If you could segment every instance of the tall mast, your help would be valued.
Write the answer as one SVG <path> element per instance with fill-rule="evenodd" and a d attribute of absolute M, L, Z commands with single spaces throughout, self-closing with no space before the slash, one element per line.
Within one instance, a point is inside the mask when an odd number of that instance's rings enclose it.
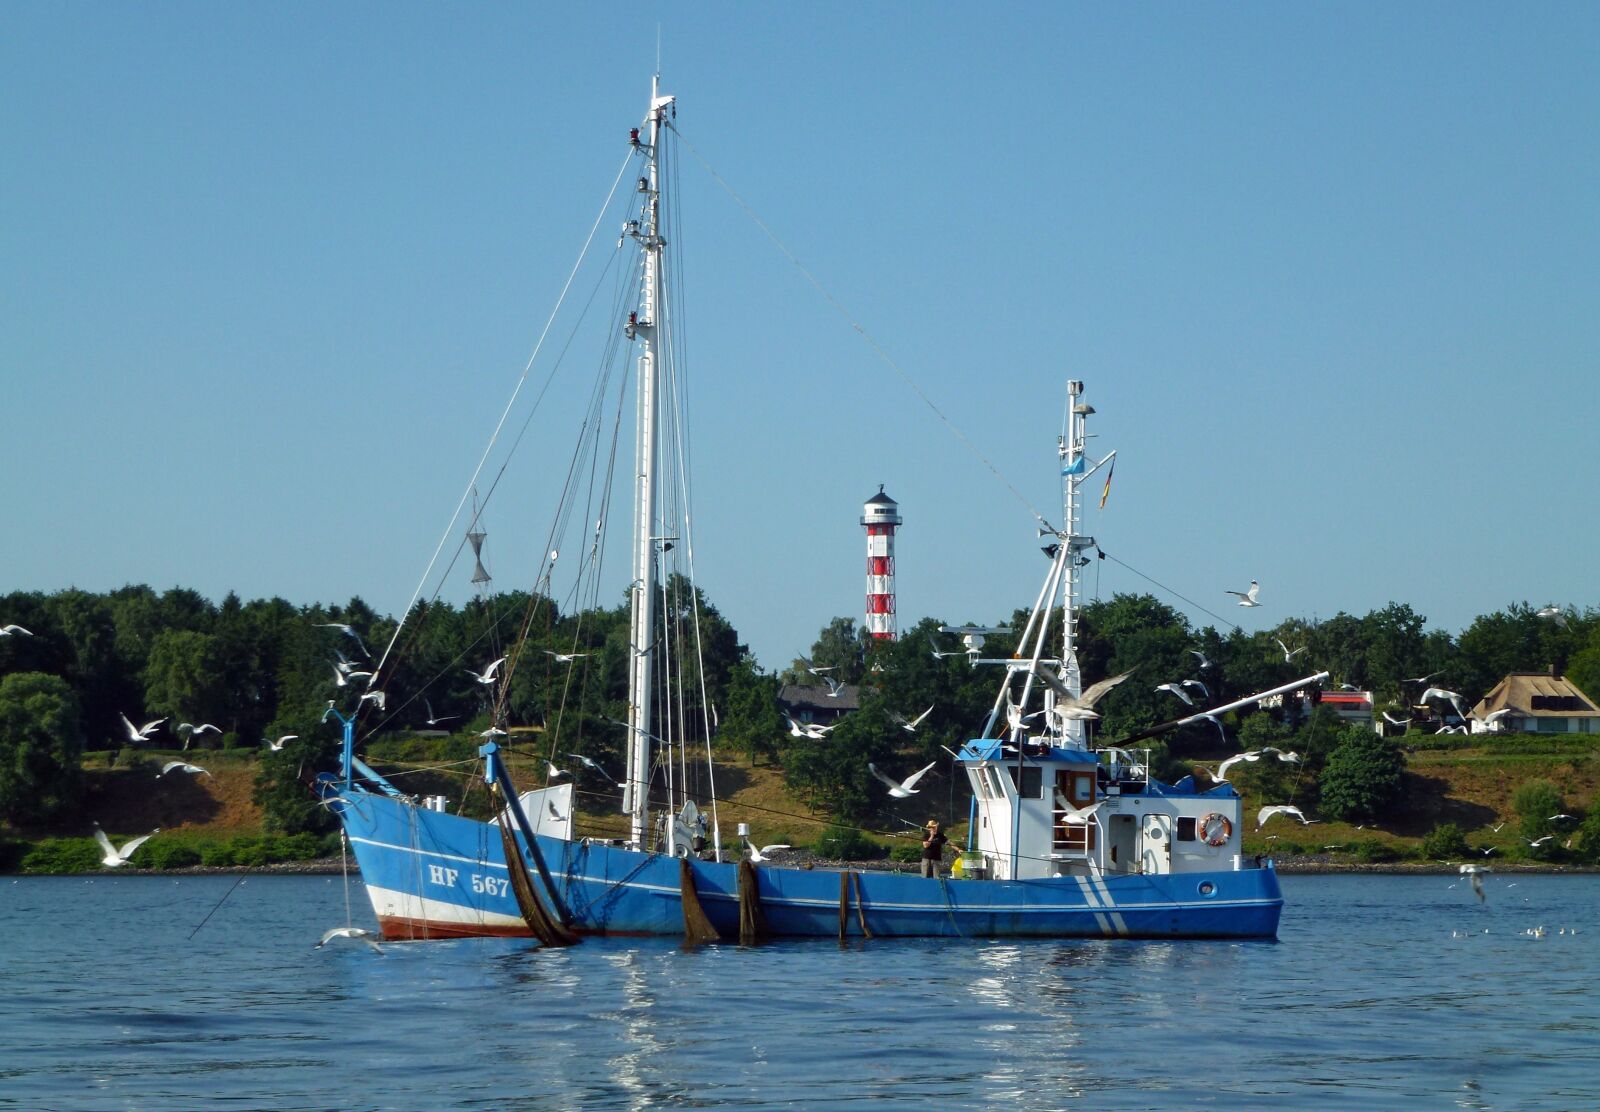
<path fill-rule="evenodd" d="M 661 205 L 658 146 L 664 111 L 674 98 L 660 96 L 658 75 L 652 77 L 652 95 L 645 139 L 633 138 L 646 159 L 646 172 L 639 180 L 639 192 L 644 195 L 638 238 L 644 250 L 644 270 L 639 311 L 629 315 L 628 335 L 643 342 L 637 365 L 637 425 L 633 579 L 631 586 L 629 721 L 630 739 L 622 810 L 631 816 L 630 844 L 645 850 L 648 825 L 648 790 L 651 771 L 653 638 L 657 568 L 655 553 L 657 427 L 659 412 L 659 317 L 662 311 L 662 268 Z"/>
<path fill-rule="evenodd" d="M 1095 546 L 1094 538 L 1080 536 L 1078 531 L 1082 508 L 1080 487 L 1090 467 L 1086 456 L 1086 417 L 1094 409 L 1080 401 L 1084 386 L 1081 380 L 1069 380 L 1066 427 L 1059 443 L 1063 480 L 1063 527 L 1059 539 L 1066 550 L 1061 591 L 1063 609 L 1061 658 L 1064 682 L 1075 695 L 1081 693 L 1081 674 L 1075 650 L 1080 583 L 1078 571 L 1087 561 L 1082 555 L 1083 549 Z M 1066 741 L 1078 745 L 1083 745 L 1086 730 L 1082 721 L 1074 719 L 1065 722 Z"/>

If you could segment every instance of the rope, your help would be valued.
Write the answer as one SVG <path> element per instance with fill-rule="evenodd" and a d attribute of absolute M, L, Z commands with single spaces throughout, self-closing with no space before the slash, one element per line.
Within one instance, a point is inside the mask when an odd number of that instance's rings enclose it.
<path fill-rule="evenodd" d="M 1238 625 L 1221 616 L 1135 568 L 1111 554 L 1099 550 L 1101 555 L 1125 568 L 1153 585 L 1211 617 L 1221 624 L 1239 630 Z M 1098 577 L 1096 591 L 1098 595 Z"/>

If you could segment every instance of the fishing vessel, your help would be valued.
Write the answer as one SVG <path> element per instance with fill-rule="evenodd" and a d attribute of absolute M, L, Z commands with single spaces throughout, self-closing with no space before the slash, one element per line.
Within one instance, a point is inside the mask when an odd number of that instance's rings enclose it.
<path fill-rule="evenodd" d="M 1096 542 L 1082 531 L 1082 485 L 1115 458 L 1087 455 L 1085 388 L 1069 384 L 1067 424 L 1055 449 L 1062 483 L 1062 522 L 1052 533 L 1051 564 L 1012 656 L 983 658 L 984 630 L 962 628 L 972 666 L 995 668 L 1000 683 L 991 711 L 954 758 L 972 791 L 970 836 L 956 876 L 925 877 L 886 871 L 787 867 L 724 857 L 714 789 L 708 802 L 691 799 L 681 736 L 689 716 L 657 711 L 673 645 L 663 632 L 661 560 L 688 521 L 664 518 L 657 465 L 673 439 L 662 431 L 663 364 L 672 358 L 663 161 L 676 103 L 653 82 L 648 114 L 626 139 L 638 166 L 637 207 L 618 242 L 639 250 L 637 300 L 616 325 L 634 354 L 636 478 L 633 487 L 626 770 L 618 789 L 628 828 L 620 837 L 585 836 L 576 827 L 570 782 L 518 791 L 506 761 L 500 714 L 479 750 L 482 778 L 496 801 L 488 821 L 450 813 L 439 799 L 410 796 L 370 767 L 357 753 L 358 715 L 329 707 L 345 728 L 340 768 L 318 776 L 317 792 L 343 826 L 383 937 L 392 940 L 508 935 L 565 945 L 586 934 L 679 935 L 705 940 L 792 936 L 859 936 L 1273 938 L 1284 905 L 1273 863 L 1243 854 L 1241 798 L 1226 782 L 1201 790 L 1190 777 L 1166 784 L 1150 774 L 1148 753 L 1093 743 L 1093 704 L 1118 678 L 1084 686 L 1076 653 L 1080 570 Z M 1217 715 L 1275 693 L 1263 692 L 1204 712 Z"/>

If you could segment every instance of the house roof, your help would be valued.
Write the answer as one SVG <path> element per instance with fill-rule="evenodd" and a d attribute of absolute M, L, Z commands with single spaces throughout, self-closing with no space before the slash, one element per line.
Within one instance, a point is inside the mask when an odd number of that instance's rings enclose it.
<path fill-rule="evenodd" d="M 1600 708 L 1578 688 L 1563 677 L 1544 672 L 1515 672 L 1507 675 L 1472 708 L 1469 716 L 1481 719 L 1494 712 L 1509 708 L 1518 716 L 1538 718 L 1600 717 Z M 1576 700 L 1564 707 L 1553 700 Z"/>
<path fill-rule="evenodd" d="M 829 696 L 827 686 L 807 686 L 784 684 L 778 694 L 778 702 L 792 710 L 817 710 L 838 712 L 859 710 L 859 686 L 843 684 L 837 696 Z"/>

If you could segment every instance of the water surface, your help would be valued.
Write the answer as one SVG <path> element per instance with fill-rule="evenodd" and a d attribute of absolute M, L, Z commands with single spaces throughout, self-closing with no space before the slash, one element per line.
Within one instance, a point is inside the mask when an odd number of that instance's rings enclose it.
<path fill-rule="evenodd" d="M 726 944 L 685 952 L 671 940 L 591 939 L 572 949 L 545 951 L 522 939 L 314 947 L 324 928 L 346 923 L 346 889 L 335 877 L 158 877 L 0 879 L 0 1108 L 161 1109 L 211 1104 L 280 1109 L 706 1105 L 795 1106 L 840 1102 L 955 1107 L 1012 1103 L 1023 1108 L 1395 1108 L 1564 1109 L 1600 1107 L 1600 877 L 1491 876 L 1482 906 L 1455 877 L 1285 876 L 1287 905 L 1279 942 L 1003 941 L 787 941 L 750 949 Z M 359 885 L 351 883 L 353 921 L 372 926 Z"/>

